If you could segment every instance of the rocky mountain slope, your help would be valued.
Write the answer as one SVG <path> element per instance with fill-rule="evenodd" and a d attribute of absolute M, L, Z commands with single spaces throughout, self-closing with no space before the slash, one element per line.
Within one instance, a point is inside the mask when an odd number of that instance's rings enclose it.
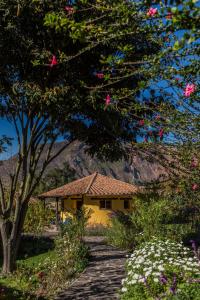
<path fill-rule="evenodd" d="M 76 170 L 77 178 L 80 178 L 88 175 L 96 171 L 104 175 L 112 176 L 112 177 L 131 183 L 141 183 L 150 182 L 165 177 L 167 173 L 164 167 L 159 164 L 157 160 L 148 161 L 144 158 L 138 155 L 134 156 L 132 163 L 122 160 L 113 163 L 109 162 L 103 162 L 99 160 L 95 157 L 91 157 L 85 152 L 86 148 L 84 144 L 76 141 L 72 144 L 58 157 L 49 165 L 48 169 L 52 169 L 56 167 L 62 167 L 64 162 L 67 162 L 70 166 L 72 168 Z M 0 175 L 7 179 L 14 166 L 15 156 L 7 160 L 2 161 L 0 165 Z M 57 151 L 62 146 L 62 142 L 55 144 L 53 151 Z M 43 154 L 40 164 L 44 160 L 44 156 Z"/>

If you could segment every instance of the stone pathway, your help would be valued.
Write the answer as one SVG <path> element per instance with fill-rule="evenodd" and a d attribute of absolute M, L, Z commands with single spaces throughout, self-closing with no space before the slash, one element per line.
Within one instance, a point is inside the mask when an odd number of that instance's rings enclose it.
<path fill-rule="evenodd" d="M 89 264 L 85 271 L 81 275 L 78 279 L 74 281 L 70 287 L 60 293 L 56 298 L 56 300 L 98 300 L 112 300 L 119 299 L 118 293 L 121 286 L 121 280 L 125 277 L 125 272 L 124 268 L 126 252 L 125 251 L 121 251 L 111 246 L 105 244 L 103 237 L 86 237 L 85 240 L 89 246 L 91 250 L 91 259 Z"/>

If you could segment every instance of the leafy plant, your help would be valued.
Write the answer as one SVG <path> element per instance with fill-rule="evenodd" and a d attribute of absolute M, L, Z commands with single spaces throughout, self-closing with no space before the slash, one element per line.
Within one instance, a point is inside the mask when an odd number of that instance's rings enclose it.
<path fill-rule="evenodd" d="M 32 201 L 31 203 L 30 201 L 28 208 L 24 224 L 24 229 L 23 227 L 24 232 L 34 234 L 41 234 L 44 230 L 46 226 L 49 226 L 51 221 L 55 219 L 55 212 L 51 209 L 47 207 L 45 209 L 42 202 L 38 201 Z"/>
<path fill-rule="evenodd" d="M 135 236 L 138 231 L 138 228 L 133 225 L 130 215 L 119 211 L 120 212 L 114 212 L 111 217 L 111 224 L 105 232 L 106 239 L 108 243 L 115 246 L 120 248 L 131 249 L 135 244 Z"/>
<path fill-rule="evenodd" d="M 193 290 L 189 299 L 196 299 L 198 289 L 199 291 L 200 273 L 200 262 L 197 257 L 193 254 L 189 248 L 183 246 L 183 244 L 167 240 L 161 240 L 155 238 L 151 241 L 143 244 L 137 248 L 127 261 L 127 274 L 126 279 L 123 280 L 122 295 L 122 299 L 166 299 L 188 299 L 186 298 L 181 298 L 184 294 L 188 295 L 189 289 Z M 188 291 L 185 287 L 189 287 Z"/>

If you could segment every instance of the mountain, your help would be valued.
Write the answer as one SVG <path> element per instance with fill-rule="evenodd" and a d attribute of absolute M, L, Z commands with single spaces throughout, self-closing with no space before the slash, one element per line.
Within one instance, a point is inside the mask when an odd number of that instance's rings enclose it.
<path fill-rule="evenodd" d="M 103 162 L 98 159 L 94 157 L 89 156 L 86 152 L 86 147 L 82 142 L 75 141 L 53 161 L 48 167 L 47 171 L 56 167 L 62 168 L 64 162 L 67 162 L 71 168 L 75 169 L 78 178 L 86 176 L 97 171 L 101 174 L 111 176 L 117 179 L 122 180 L 126 182 L 133 183 L 144 183 L 154 181 L 166 177 L 167 173 L 166 169 L 155 159 L 147 160 L 144 156 L 140 155 L 135 155 L 131 163 L 126 161 L 123 159 L 119 161 L 115 162 Z M 16 156 L 14 156 L 7 160 L 1 161 L 0 168 L 0 176 L 4 177 L 7 181 L 10 171 L 11 173 L 15 164 Z M 61 142 L 54 145 L 53 152 L 58 151 L 62 147 L 63 143 Z M 45 158 L 45 153 L 41 156 L 40 165 Z"/>

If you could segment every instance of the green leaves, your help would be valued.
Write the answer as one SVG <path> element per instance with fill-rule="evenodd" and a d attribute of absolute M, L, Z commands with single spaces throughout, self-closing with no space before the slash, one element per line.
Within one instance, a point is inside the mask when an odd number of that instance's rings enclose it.
<path fill-rule="evenodd" d="M 173 50 L 177 51 L 181 49 L 183 44 L 179 41 L 176 41 L 173 46 Z"/>

